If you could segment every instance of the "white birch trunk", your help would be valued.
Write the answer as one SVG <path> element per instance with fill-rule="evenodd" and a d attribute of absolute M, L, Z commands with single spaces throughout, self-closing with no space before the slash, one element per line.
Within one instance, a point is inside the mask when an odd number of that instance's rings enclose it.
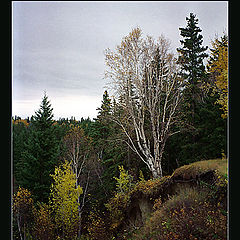
<path fill-rule="evenodd" d="M 128 36 L 124 38 L 121 44 L 117 47 L 115 52 L 107 50 L 105 54 L 106 58 L 106 64 L 108 68 L 106 72 L 106 78 L 109 78 L 117 96 L 121 98 L 121 102 L 126 118 L 113 117 L 113 120 L 120 125 L 129 140 L 127 143 L 132 150 L 137 153 L 140 158 L 148 167 L 154 178 L 158 177 L 162 177 L 162 159 L 166 142 L 168 137 L 176 133 L 171 133 L 171 126 L 176 120 L 176 111 L 180 101 L 181 87 L 182 82 L 178 78 L 177 67 L 173 55 L 169 53 L 169 43 L 162 35 L 157 42 L 151 37 L 144 39 L 141 36 L 141 30 L 138 28 L 132 31 Z M 146 128 L 146 119 L 147 115 L 150 121 L 151 135 L 147 137 L 146 132 L 150 130 Z M 129 132 L 129 123 L 126 119 L 130 121 L 131 125 L 135 133 L 135 137 L 131 136 Z"/>

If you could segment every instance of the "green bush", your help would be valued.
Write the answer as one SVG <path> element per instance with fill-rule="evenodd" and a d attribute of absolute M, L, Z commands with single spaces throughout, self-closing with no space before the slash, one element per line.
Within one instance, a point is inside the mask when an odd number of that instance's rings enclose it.
<path fill-rule="evenodd" d="M 118 166 L 120 174 L 119 172 L 119 178 L 115 177 L 113 178 L 117 181 L 116 185 L 117 187 L 117 191 L 122 193 L 126 193 L 127 192 L 132 188 L 133 184 L 132 181 L 133 183 L 133 178 L 129 173 L 128 175 L 128 171 L 125 170 L 123 166 Z"/>

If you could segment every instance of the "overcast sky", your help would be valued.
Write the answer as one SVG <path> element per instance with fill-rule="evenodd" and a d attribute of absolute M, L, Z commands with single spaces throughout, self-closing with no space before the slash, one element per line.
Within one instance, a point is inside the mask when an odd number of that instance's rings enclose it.
<path fill-rule="evenodd" d="M 186 27 L 186 18 L 191 11 L 197 15 L 204 40 L 204 45 L 209 45 L 215 35 L 221 36 L 223 31 L 228 32 L 228 1 L 212 2 L 191 2 L 169 1 L 123 2 L 119 1 L 107 2 L 52 2 L 19 2 L 12 2 L 12 33 L 13 63 L 12 71 L 13 75 L 12 84 L 12 116 L 17 115 L 23 118 L 32 116 L 39 106 L 45 90 L 51 101 L 55 119 L 73 116 L 77 119 L 89 117 L 96 117 L 97 113 L 96 108 L 101 106 L 102 95 L 105 89 L 106 82 L 103 78 L 105 69 L 104 62 L 104 49 L 109 48 L 114 49 L 133 28 L 139 26 L 142 30 L 144 35 L 150 35 L 156 38 L 162 34 L 171 40 L 173 50 L 180 46 L 180 41 L 179 27 Z"/>

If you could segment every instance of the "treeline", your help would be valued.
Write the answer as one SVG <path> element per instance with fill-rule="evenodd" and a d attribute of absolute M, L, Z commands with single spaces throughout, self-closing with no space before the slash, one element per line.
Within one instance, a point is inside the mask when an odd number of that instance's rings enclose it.
<path fill-rule="evenodd" d="M 114 195 L 117 187 L 131 178 L 132 184 L 142 179 L 158 178 L 172 173 L 177 167 L 200 160 L 219 158 L 227 154 L 227 133 L 228 93 L 228 38 L 225 33 L 222 37 L 213 40 L 209 57 L 206 52 L 207 48 L 202 46 L 203 37 L 200 33 L 201 29 L 197 26 L 198 20 L 194 14 L 189 15 L 186 28 L 180 28 L 182 47 L 178 48 L 179 56 L 175 57 L 169 50 L 170 43 L 163 36 L 157 41 L 150 37 L 143 39 L 141 29 L 137 28 L 124 38 L 116 50 L 106 50 L 106 77 L 111 80 L 111 84 L 115 91 L 114 98 L 110 98 L 107 89 L 104 94 L 96 119 L 82 119 L 78 121 L 74 118 L 53 120 L 54 111 L 45 92 L 39 109 L 31 118 L 23 119 L 16 116 L 12 119 L 13 155 L 13 235 L 14 239 L 79 239 L 93 236 L 101 236 L 96 227 L 94 235 L 91 230 L 100 215 L 105 217 L 106 204 Z M 207 66 L 203 65 L 206 58 Z M 129 170 L 124 176 L 125 169 Z"/>

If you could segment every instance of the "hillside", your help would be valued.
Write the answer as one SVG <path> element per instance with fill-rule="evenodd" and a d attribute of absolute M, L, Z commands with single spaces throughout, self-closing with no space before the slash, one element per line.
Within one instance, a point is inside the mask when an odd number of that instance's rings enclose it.
<path fill-rule="evenodd" d="M 139 182 L 131 189 L 127 192 L 123 193 L 118 193 L 110 201 L 107 205 L 110 215 L 110 219 L 107 225 L 116 239 L 174 239 L 226 239 L 227 235 L 226 231 L 227 227 L 227 170 L 227 160 L 219 159 L 201 161 L 183 166 L 175 170 L 171 176 L 165 176 L 161 178 L 147 181 L 143 180 Z"/>

